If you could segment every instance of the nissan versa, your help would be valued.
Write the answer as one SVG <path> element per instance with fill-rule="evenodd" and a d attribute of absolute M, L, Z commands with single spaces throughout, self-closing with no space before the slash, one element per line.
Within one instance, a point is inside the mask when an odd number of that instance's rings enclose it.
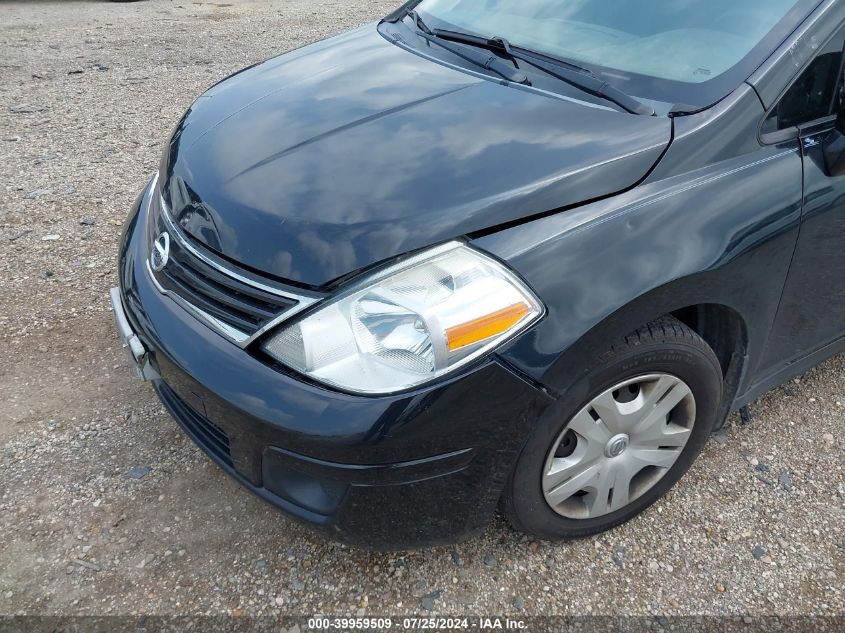
<path fill-rule="evenodd" d="M 253 66 L 215 85 L 196 100 L 175 128 L 158 170 L 130 212 L 120 247 L 120 286 L 110 292 L 118 329 L 134 365 L 186 432 L 220 467 L 254 493 L 339 540 L 367 547 L 402 548 L 452 541 L 483 529 L 498 507 L 517 529 L 548 540 L 581 537 L 609 529 L 644 511 L 679 480 L 728 413 L 845 348 L 845 118 L 842 88 L 845 0 L 792 0 L 423 0 L 406 4 L 383 20 Z"/>

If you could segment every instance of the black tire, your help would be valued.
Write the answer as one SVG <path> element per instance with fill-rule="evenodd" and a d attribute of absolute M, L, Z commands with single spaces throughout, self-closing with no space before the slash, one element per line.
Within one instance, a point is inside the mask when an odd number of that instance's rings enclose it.
<path fill-rule="evenodd" d="M 581 538 L 602 532 L 624 523 L 646 509 L 669 490 L 684 475 L 700 452 L 718 421 L 723 385 L 723 375 L 717 358 L 705 341 L 689 328 L 674 318 L 666 317 L 645 326 L 618 341 L 602 354 L 580 380 L 541 417 L 523 449 L 504 489 L 501 504 L 504 513 L 514 527 L 541 539 L 558 540 Z M 571 419 L 593 398 L 622 381 L 650 373 L 667 373 L 678 377 L 688 385 L 695 399 L 696 413 L 690 436 L 678 459 L 653 487 L 621 509 L 607 515 L 580 519 L 566 517 L 554 511 L 544 498 L 541 481 L 547 456 Z"/>

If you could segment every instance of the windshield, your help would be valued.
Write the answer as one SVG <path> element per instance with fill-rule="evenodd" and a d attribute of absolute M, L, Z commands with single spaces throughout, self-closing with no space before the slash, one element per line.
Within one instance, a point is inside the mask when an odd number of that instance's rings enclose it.
<path fill-rule="evenodd" d="M 488 37 L 504 37 L 514 45 L 566 59 L 589 68 L 626 92 L 665 101 L 708 104 L 714 102 L 739 85 L 818 3 L 801 0 L 423 0 L 416 8 L 438 27 L 468 32 Z M 744 78 L 726 77 L 735 69 L 747 73 Z M 733 85 L 726 89 L 720 80 L 729 79 Z"/>

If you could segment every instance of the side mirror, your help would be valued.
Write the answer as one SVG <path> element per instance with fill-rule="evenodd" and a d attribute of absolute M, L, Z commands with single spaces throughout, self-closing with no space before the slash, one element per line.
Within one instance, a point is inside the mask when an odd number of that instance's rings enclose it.
<path fill-rule="evenodd" d="M 830 132 L 822 141 L 824 160 L 827 173 L 829 176 L 834 177 L 845 175 L 845 135 L 837 129 Z"/>

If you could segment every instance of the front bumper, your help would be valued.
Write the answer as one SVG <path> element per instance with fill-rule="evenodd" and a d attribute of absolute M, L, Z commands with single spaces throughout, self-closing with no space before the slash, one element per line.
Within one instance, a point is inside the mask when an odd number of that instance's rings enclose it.
<path fill-rule="evenodd" d="M 129 350 L 140 355 L 159 397 L 184 430 L 224 470 L 262 498 L 344 542 L 374 548 L 404 548 L 451 542 L 483 529 L 494 510 L 502 488 L 532 424 L 552 399 L 493 358 L 446 382 L 405 394 L 378 398 L 347 395 L 316 386 L 272 368 L 203 325 L 170 298 L 158 292 L 148 276 L 145 261 L 148 252 L 144 229 L 149 188 L 138 200 L 122 241 L 120 261 L 121 287 L 115 298 L 118 327 L 126 343 L 135 334 L 144 349 Z M 121 327 L 119 314 L 124 313 L 130 332 Z"/>

